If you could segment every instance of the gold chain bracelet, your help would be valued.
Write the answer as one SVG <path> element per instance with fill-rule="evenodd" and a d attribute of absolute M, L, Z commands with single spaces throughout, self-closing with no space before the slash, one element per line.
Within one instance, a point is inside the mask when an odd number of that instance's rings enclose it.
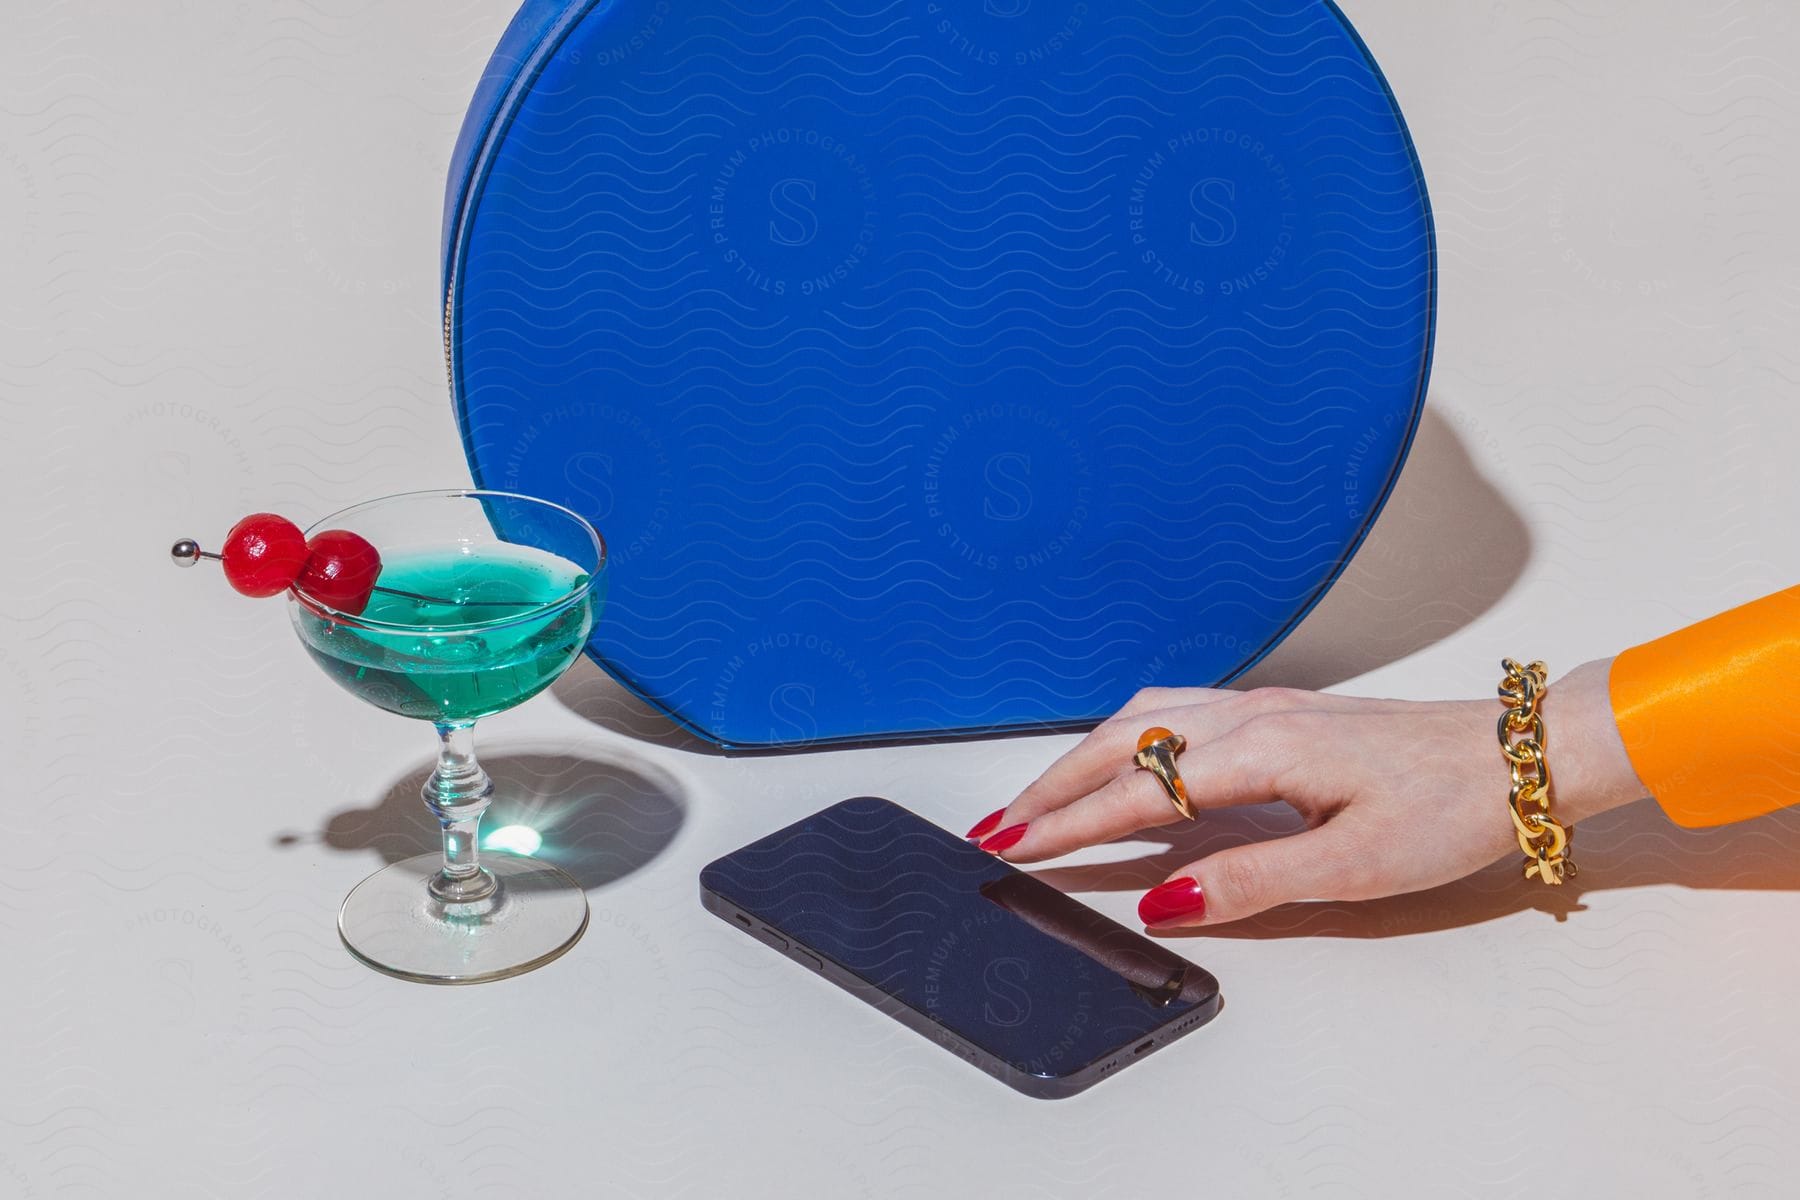
<path fill-rule="evenodd" d="M 1527 879 L 1536 877 L 1546 884 L 1558 885 L 1577 872 L 1575 863 L 1568 856 L 1573 832 L 1551 816 L 1552 780 L 1545 754 L 1547 734 L 1538 705 L 1547 685 L 1547 668 L 1542 661 L 1523 666 L 1511 658 L 1505 658 L 1502 665 L 1506 674 L 1498 689 L 1505 706 L 1498 725 L 1499 743 L 1511 769 L 1509 806 L 1519 845 L 1526 856 L 1524 874 Z"/>

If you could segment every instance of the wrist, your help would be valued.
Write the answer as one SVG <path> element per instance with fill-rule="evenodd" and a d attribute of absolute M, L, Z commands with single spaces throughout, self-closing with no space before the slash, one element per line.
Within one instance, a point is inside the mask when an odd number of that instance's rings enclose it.
<path fill-rule="evenodd" d="M 1649 793 L 1639 779 L 1623 743 L 1613 713 L 1609 685 L 1611 659 L 1584 663 L 1551 684 L 1545 691 L 1541 706 L 1548 734 L 1547 757 L 1553 773 L 1553 799 L 1556 817 L 1568 825 L 1642 798 Z"/>

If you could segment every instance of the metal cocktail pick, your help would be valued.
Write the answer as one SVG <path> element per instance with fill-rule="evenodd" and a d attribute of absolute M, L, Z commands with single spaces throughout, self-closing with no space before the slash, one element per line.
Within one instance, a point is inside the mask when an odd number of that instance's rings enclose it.
<path fill-rule="evenodd" d="M 534 607 L 541 602 L 526 600 L 461 600 L 436 597 L 409 591 L 375 585 L 372 591 L 420 602 L 465 607 L 483 606 Z M 184 537 L 173 544 L 170 551 L 171 558 L 177 566 L 191 567 L 201 560 L 221 561 L 223 555 L 202 549 L 196 540 Z"/>

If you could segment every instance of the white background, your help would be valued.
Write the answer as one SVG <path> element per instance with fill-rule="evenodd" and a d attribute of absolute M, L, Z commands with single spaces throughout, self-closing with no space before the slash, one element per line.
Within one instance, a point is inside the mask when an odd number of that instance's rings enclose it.
<path fill-rule="evenodd" d="M 213 571 L 175 572 L 165 550 L 177 535 L 216 540 L 240 513 L 273 508 L 305 521 L 369 495 L 467 480 L 441 378 L 436 281 L 442 175 L 462 110 L 511 0 L 88 0 L 8 5 L 0 38 L 0 410 L 9 457 L 0 630 L 0 763 L 7 781 L 0 891 L 0 1196 L 1123 1196 L 1793 1195 L 1797 1173 L 1800 818 L 1684 834 L 1644 803 L 1582 827 L 1580 889 L 1528 888 L 1509 863 L 1440 891 L 1375 904 L 1305 906 L 1178 945 L 1222 978 L 1228 1007 L 1217 1023 L 1072 1102 L 1019 1097 L 701 911 L 694 876 L 710 858 L 844 795 L 879 791 L 958 831 L 1005 800 L 1069 745 L 1066 737 L 732 759 L 694 745 L 584 662 L 553 694 L 483 726 L 481 741 L 495 775 L 546 798 L 589 883 L 594 925 L 568 957 L 530 977 L 462 990 L 405 985 L 356 966 L 335 939 L 335 907 L 360 877 L 432 838 L 414 791 L 430 756 L 428 731 L 351 701 L 305 661 L 278 603 L 238 599 Z M 1442 259 L 1441 328 L 1428 417 L 1395 499 L 1345 580 L 1256 680 L 1411 697 L 1488 694 L 1502 653 L 1545 657 L 1558 671 L 1800 579 L 1795 426 L 1800 10 L 1785 2 L 1353 0 L 1345 5 L 1381 61 L 1411 122 L 1434 195 Z M 1270 818 L 1205 822 L 1190 838 L 1111 845 L 1047 876 L 1120 919 L 1164 872 Z"/>

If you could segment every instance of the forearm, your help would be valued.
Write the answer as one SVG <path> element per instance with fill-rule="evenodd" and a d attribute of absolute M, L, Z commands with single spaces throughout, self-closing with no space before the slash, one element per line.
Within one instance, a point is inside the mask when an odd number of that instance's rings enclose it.
<path fill-rule="evenodd" d="M 1638 778 L 1612 710 L 1609 682 L 1613 659 L 1586 662 L 1550 684 L 1541 703 L 1550 740 L 1546 749 L 1552 772 L 1557 819 L 1573 823 L 1645 797 L 1649 791 Z"/>

